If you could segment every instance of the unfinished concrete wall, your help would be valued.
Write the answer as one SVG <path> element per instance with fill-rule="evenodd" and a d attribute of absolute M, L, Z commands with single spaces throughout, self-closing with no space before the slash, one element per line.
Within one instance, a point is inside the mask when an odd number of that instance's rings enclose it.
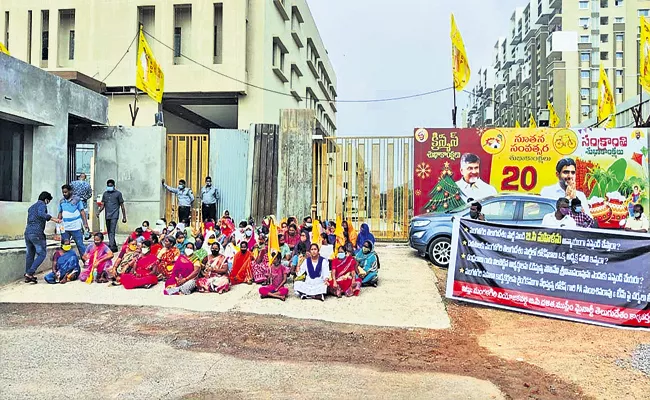
<path fill-rule="evenodd" d="M 281 115 L 280 134 L 278 154 L 279 171 L 278 176 L 278 207 L 277 216 L 295 215 L 301 217 L 310 215 L 312 202 L 313 168 L 312 136 L 315 130 L 315 114 L 313 110 L 300 109 L 298 110 L 282 110 Z"/>
<path fill-rule="evenodd" d="M 67 181 L 68 117 L 72 115 L 93 124 L 105 124 L 107 120 L 107 98 L 14 58 L 0 53 L 0 118 L 21 124 L 32 126 L 31 134 L 25 136 L 25 159 L 23 167 L 23 197 L 21 202 L 0 202 L 0 215 L 7 218 L 0 226 L 0 239 L 17 237 L 23 235 L 27 209 L 38 197 L 42 191 L 50 191 L 54 197 L 49 212 L 56 213 L 55 205 L 61 197 L 60 186 Z"/>
<path fill-rule="evenodd" d="M 164 213 L 164 193 L 160 181 L 165 172 L 166 158 L 166 132 L 164 127 L 100 127 L 92 128 L 82 127 L 74 129 L 71 133 L 71 140 L 75 143 L 90 143 L 96 146 L 94 198 L 102 195 L 105 190 L 107 179 L 114 179 L 116 183 L 116 188 L 122 192 L 125 202 L 128 220 L 126 224 L 118 223 L 118 233 L 130 233 L 145 220 L 149 220 L 152 226 Z M 95 202 L 91 206 L 96 207 Z"/>

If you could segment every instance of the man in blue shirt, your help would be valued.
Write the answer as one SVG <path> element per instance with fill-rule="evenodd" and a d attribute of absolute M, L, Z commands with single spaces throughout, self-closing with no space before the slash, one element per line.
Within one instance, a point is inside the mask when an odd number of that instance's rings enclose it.
<path fill-rule="evenodd" d="M 73 196 L 79 197 L 83 204 L 85 210 L 88 210 L 88 200 L 92 198 L 92 189 L 88 181 L 85 173 L 80 173 L 77 180 L 70 182 L 70 185 L 73 189 Z"/>
<path fill-rule="evenodd" d="M 89 231 L 86 213 L 84 209 L 83 204 L 78 198 L 74 199 L 72 195 L 74 189 L 68 184 L 62 185 L 63 200 L 59 203 L 58 219 L 62 219 L 64 231 L 62 234 L 62 239 L 71 239 L 75 241 L 80 257 L 83 257 L 86 249 L 83 240 L 83 234 L 82 227 Z"/>
<path fill-rule="evenodd" d="M 211 219 L 216 222 L 216 213 L 217 203 L 220 197 L 219 192 L 217 188 L 213 186 L 211 177 L 207 175 L 205 186 L 201 190 L 200 196 L 202 204 L 202 218 L 204 222 Z"/>
<path fill-rule="evenodd" d="M 112 178 L 107 181 L 106 191 L 102 194 L 102 204 L 99 209 L 97 214 L 99 219 L 99 214 L 105 210 L 105 217 L 109 240 L 109 247 L 113 252 L 117 252 L 118 249 L 115 238 L 121 208 L 123 217 L 122 222 L 126 224 L 127 222 L 127 217 L 123 197 L 121 192 L 115 188 L 115 182 Z"/>
<path fill-rule="evenodd" d="M 178 221 L 182 221 L 186 219 L 191 219 L 191 205 L 195 199 L 191 189 L 186 187 L 186 181 L 183 179 L 179 180 L 178 188 L 173 188 L 165 184 L 165 180 L 162 178 L 162 184 L 166 190 L 172 193 L 176 194 L 178 203 Z"/>
<path fill-rule="evenodd" d="M 45 191 L 38 196 L 38 201 L 29 207 L 28 211 L 27 222 L 24 234 L 26 246 L 26 254 L 25 283 L 36 283 L 37 281 L 34 275 L 46 257 L 46 238 L 44 232 L 46 222 L 49 221 L 60 223 L 60 219 L 54 218 L 47 213 L 47 206 L 52 200 L 52 196 L 49 192 Z"/>

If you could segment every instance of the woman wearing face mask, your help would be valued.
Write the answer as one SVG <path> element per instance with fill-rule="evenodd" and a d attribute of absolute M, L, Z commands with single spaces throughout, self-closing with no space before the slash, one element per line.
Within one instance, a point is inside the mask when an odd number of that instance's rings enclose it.
<path fill-rule="evenodd" d="M 261 284 L 267 281 L 269 274 L 269 264 L 268 247 L 266 244 L 264 236 L 260 236 L 260 241 L 257 245 L 258 249 L 258 254 L 256 259 L 252 263 L 252 268 L 253 281 L 258 284 Z"/>
<path fill-rule="evenodd" d="M 83 259 L 87 268 L 80 273 L 79 279 L 84 282 L 88 280 L 88 284 L 97 277 L 96 282 L 99 283 L 104 283 L 108 282 L 107 276 L 107 272 L 112 266 L 113 253 L 104 241 L 104 237 L 102 233 L 98 232 L 93 236 L 93 243 L 87 247 Z M 92 276 L 92 280 L 88 279 Z"/>
<path fill-rule="evenodd" d="M 296 269 L 302 265 L 304 261 L 311 243 L 310 242 L 306 232 L 303 231 L 300 235 L 299 241 L 294 248 L 291 258 L 291 271 L 292 275 L 296 275 Z"/>
<path fill-rule="evenodd" d="M 281 255 L 276 253 L 270 269 L 270 273 L 266 285 L 259 288 L 260 297 L 263 298 L 269 298 L 267 297 L 276 298 L 285 301 L 286 297 L 288 294 L 288 288 L 284 287 L 287 281 L 287 272 L 282 264 Z"/>
<path fill-rule="evenodd" d="M 125 289 L 146 288 L 150 288 L 154 286 L 158 283 L 158 279 L 156 269 L 157 262 L 158 260 L 155 253 L 151 250 L 153 245 L 151 241 L 144 241 L 141 245 L 140 253 L 141 253 L 130 272 L 121 275 L 120 282 Z"/>
<path fill-rule="evenodd" d="M 165 282 L 165 286 L 164 295 L 188 295 L 192 293 L 196 287 L 196 279 L 201 271 L 203 265 L 202 262 L 207 256 L 207 252 L 202 249 L 194 251 L 194 243 L 188 243 L 183 253 L 176 260 L 170 276 Z"/>
<path fill-rule="evenodd" d="M 329 261 L 319 256 L 319 249 L 317 244 L 313 243 L 309 249 L 309 256 L 301 265 L 297 275 L 300 276 L 305 276 L 305 280 L 298 280 L 294 282 L 294 290 L 299 297 L 303 300 L 309 298 L 325 301 L 325 294 L 327 290 L 327 280 L 330 276 Z"/>
<path fill-rule="evenodd" d="M 54 253 L 52 260 L 52 271 L 43 277 L 47 283 L 54 284 L 58 283 L 63 284 L 69 281 L 75 280 L 78 276 L 80 272 L 79 259 L 76 252 L 71 251 L 70 239 L 65 239 L 62 243 L 61 248 Z"/>
<path fill-rule="evenodd" d="M 357 276 L 357 262 L 354 257 L 352 246 L 353 245 L 349 244 L 344 247 L 340 247 L 338 251 L 337 256 L 332 262 L 331 278 L 328 282 L 328 289 L 329 293 L 341 298 L 344 293 L 348 297 L 360 295 L 361 281 Z"/>
<path fill-rule="evenodd" d="M 377 287 L 378 283 L 378 274 L 379 264 L 377 255 L 374 250 L 374 244 L 369 240 L 365 240 L 361 249 L 357 251 L 355 258 L 359 265 L 358 273 L 362 278 L 362 286 L 372 286 Z"/>
<path fill-rule="evenodd" d="M 212 292 L 221 294 L 230 290 L 230 282 L 228 274 L 228 266 L 225 255 L 220 254 L 220 247 L 219 243 L 215 242 L 210 245 L 210 254 L 209 254 L 204 268 L 202 273 L 202 277 L 196 280 L 197 291 L 205 293 Z"/>
<path fill-rule="evenodd" d="M 128 273 L 134 267 L 138 257 L 141 254 L 138 250 L 138 245 L 137 241 L 133 237 L 128 237 L 126 245 L 126 249 L 124 253 L 119 255 L 114 261 L 113 266 L 109 272 L 109 277 L 115 282 L 119 281 L 120 274 Z"/>
<path fill-rule="evenodd" d="M 235 254 L 233 258 L 232 270 L 231 270 L 229 275 L 231 284 L 234 285 L 242 283 L 252 284 L 253 279 L 252 276 L 251 264 L 253 260 L 252 253 L 248 249 L 248 244 L 245 240 L 240 243 L 240 251 Z"/>
<path fill-rule="evenodd" d="M 168 236 L 163 239 L 163 247 L 160 251 L 157 256 L 158 260 L 156 268 L 159 278 L 159 280 L 166 280 L 170 276 L 174 266 L 176 260 L 180 254 L 180 250 L 174 245 L 176 240 L 173 236 Z"/>
<path fill-rule="evenodd" d="M 374 246 L 375 242 L 375 238 L 374 236 L 370 231 L 368 224 L 364 223 L 363 223 L 360 228 L 360 232 L 358 234 L 356 242 L 356 245 L 355 249 L 361 249 L 361 248 L 366 241 L 370 241 L 373 246 Z"/>

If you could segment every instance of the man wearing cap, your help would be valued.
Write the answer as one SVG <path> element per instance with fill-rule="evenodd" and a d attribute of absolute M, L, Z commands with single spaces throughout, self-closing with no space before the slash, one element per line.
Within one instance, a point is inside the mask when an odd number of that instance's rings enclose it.
<path fill-rule="evenodd" d="M 558 183 L 542 188 L 540 195 L 543 197 L 553 199 L 565 197 L 570 201 L 576 198 L 580 200 L 583 205 L 587 205 L 587 199 L 583 192 L 576 190 L 576 162 L 571 158 L 562 158 L 556 165 L 556 176 L 558 179 Z M 584 212 L 587 216 L 591 217 L 588 207 L 584 207 Z"/>

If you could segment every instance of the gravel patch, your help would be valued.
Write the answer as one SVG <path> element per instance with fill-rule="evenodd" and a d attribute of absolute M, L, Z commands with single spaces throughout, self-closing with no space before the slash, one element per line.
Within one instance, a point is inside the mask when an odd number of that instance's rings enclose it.
<path fill-rule="evenodd" d="M 641 344 L 634 350 L 629 360 L 617 360 L 616 364 L 622 367 L 630 367 L 635 369 L 649 376 L 650 376 L 650 344 Z"/>

